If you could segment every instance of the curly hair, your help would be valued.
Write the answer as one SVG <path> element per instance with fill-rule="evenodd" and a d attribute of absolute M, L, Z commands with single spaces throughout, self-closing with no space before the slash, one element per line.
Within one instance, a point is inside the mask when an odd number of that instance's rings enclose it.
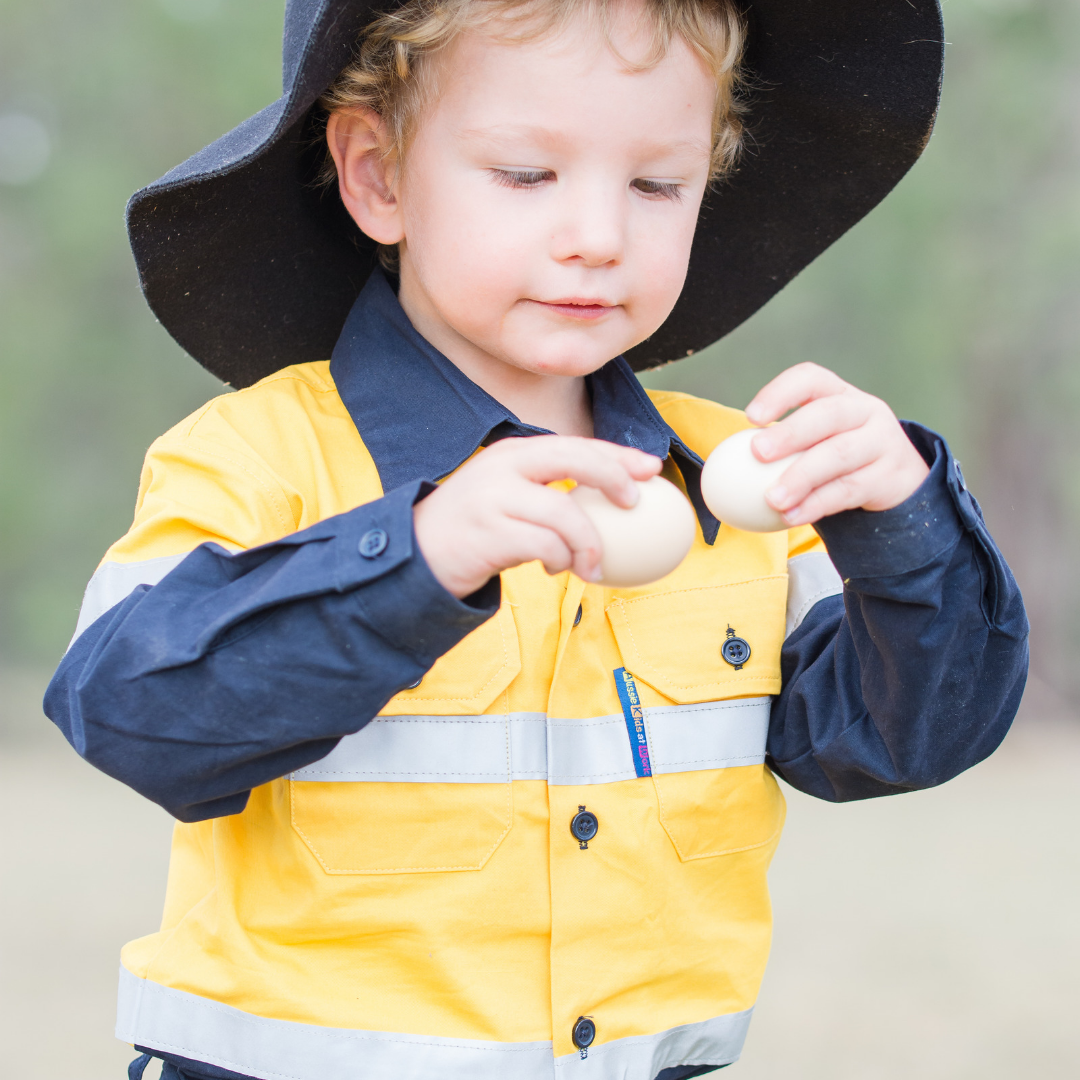
<path fill-rule="evenodd" d="M 557 32 L 582 10 L 594 17 L 611 48 L 611 9 L 623 0 L 407 0 L 398 7 L 380 15 L 361 32 L 353 58 L 318 101 L 324 121 L 332 112 L 362 106 L 372 109 L 388 124 L 392 151 L 402 161 L 421 114 L 436 92 L 434 66 L 426 61 L 467 31 L 485 29 L 505 39 L 527 41 Z M 643 59 L 633 63 L 621 56 L 629 70 L 647 70 L 664 59 L 674 38 L 683 40 L 712 73 L 716 87 L 713 115 L 713 140 L 710 181 L 728 173 L 736 163 L 743 139 L 740 62 L 745 40 L 744 21 L 734 0 L 642 0 L 644 12 L 651 25 L 651 44 Z M 318 182 L 330 184 L 337 178 L 333 160 L 327 151 Z"/>

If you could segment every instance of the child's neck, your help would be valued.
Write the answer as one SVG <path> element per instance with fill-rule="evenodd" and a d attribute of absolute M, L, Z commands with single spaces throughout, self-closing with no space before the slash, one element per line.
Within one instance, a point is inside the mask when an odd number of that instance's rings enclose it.
<path fill-rule="evenodd" d="M 484 357 L 488 362 L 475 362 L 472 356 L 450 355 L 450 359 L 464 374 L 512 412 L 524 423 L 566 436 L 593 437 L 593 423 L 591 399 L 584 377 L 546 375 L 522 370 L 490 357 Z"/>
<path fill-rule="evenodd" d="M 542 374 L 518 368 L 489 354 L 450 329 L 439 318 L 430 316 L 424 303 L 410 302 L 409 290 L 402 288 L 398 299 L 416 330 L 442 353 L 470 379 L 512 412 L 522 422 L 560 435 L 593 437 L 592 404 L 585 377 Z"/>

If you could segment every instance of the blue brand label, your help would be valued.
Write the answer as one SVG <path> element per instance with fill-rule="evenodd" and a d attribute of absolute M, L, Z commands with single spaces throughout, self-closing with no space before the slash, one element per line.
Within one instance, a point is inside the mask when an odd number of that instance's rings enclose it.
<path fill-rule="evenodd" d="M 650 759 L 642 706 L 634 678 L 625 668 L 617 668 L 613 673 L 630 741 L 635 770 L 638 777 L 647 777 L 652 775 Z"/>

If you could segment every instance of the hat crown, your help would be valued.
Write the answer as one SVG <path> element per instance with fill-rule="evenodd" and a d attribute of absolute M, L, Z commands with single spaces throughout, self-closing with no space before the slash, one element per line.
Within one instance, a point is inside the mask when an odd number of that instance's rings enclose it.
<path fill-rule="evenodd" d="M 369 0 L 286 0 L 282 53 L 282 93 L 306 108 L 318 98 L 349 61 L 360 32 L 372 16 L 374 9 Z"/>
<path fill-rule="evenodd" d="M 305 46 L 312 29 L 325 7 L 329 6 L 334 0 L 287 0 L 285 9 L 282 51 L 282 92 L 287 94 L 298 73 L 305 50 Z"/>
<path fill-rule="evenodd" d="M 626 355 L 636 370 L 699 350 L 747 319 L 819 254 L 885 197 L 919 156 L 932 130 L 940 86 L 943 38 L 939 0 L 747 0 L 748 45 L 745 59 L 754 89 L 748 104 L 752 146 L 733 175 L 705 200 L 683 292 L 664 326 Z M 357 295 L 377 261 L 375 244 L 359 231 L 338 198 L 311 185 L 319 154 L 311 136 L 311 108 L 350 59 L 363 28 L 387 5 L 385 0 L 286 0 L 282 97 L 131 198 L 127 227 L 145 296 L 164 327 L 204 366 L 235 386 L 244 386 L 286 365 L 328 357 Z"/>

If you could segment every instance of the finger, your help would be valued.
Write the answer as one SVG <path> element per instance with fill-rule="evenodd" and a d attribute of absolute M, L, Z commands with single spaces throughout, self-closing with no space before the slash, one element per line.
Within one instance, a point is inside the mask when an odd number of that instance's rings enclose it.
<path fill-rule="evenodd" d="M 873 464 L 851 473 L 847 473 L 813 490 L 801 504 L 784 513 L 784 518 L 788 525 L 811 524 L 825 517 L 842 511 L 862 507 L 867 500 L 868 494 L 880 485 L 880 478 L 884 467 L 878 459 Z"/>
<path fill-rule="evenodd" d="M 557 535 L 572 556 L 577 573 L 579 567 L 586 568 L 585 579 L 599 563 L 602 553 L 602 541 L 593 523 L 569 493 L 534 484 L 519 483 L 505 493 L 501 506 L 502 511 L 507 517 L 546 529 Z"/>
<path fill-rule="evenodd" d="M 524 520 L 504 519 L 498 534 L 497 546 L 492 553 L 494 566 L 500 571 L 533 561 L 540 561 L 549 574 L 557 574 L 571 568 L 573 561 L 573 554 L 561 539 L 557 532 Z"/>
<path fill-rule="evenodd" d="M 880 456 L 879 447 L 868 437 L 865 426 L 832 437 L 819 443 L 806 452 L 786 470 L 775 485 L 766 492 L 766 501 L 776 509 L 784 512 L 802 503 L 815 489 L 862 469 Z"/>
<path fill-rule="evenodd" d="M 599 489 L 616 504 L 627 508 L 636 504 L 638 496 L 634 479 L 643 480 L 659 473 L 662 463 L 659 458 L 641 451 L 598 440 L 564 437 L 538 437 L 521 440 L 515 451 L 516 471 L 528 480 L 541 484 L 568 478 L 585 485 Z"/>
<path fill-rule="evenodd" d="M 787 412 L 817 398 L 839 393 L 849 385 L 831 371 L 813 363 L 802 363 L 784 371 L 762 388 L 746 408 L 746 416 L 756 425 L 765 425 L 777 420 Z"/>
<path fill-rule="evenodd" d="M 810 402 L 778 423 L 767 428 L 752 439 L 752 446 L 755 456 L 763 462 L 773 461 L 810 448 L 826 439 L 864 425 L 872 413 L 875 399 L 856 391 L 831 395 Z"/>

